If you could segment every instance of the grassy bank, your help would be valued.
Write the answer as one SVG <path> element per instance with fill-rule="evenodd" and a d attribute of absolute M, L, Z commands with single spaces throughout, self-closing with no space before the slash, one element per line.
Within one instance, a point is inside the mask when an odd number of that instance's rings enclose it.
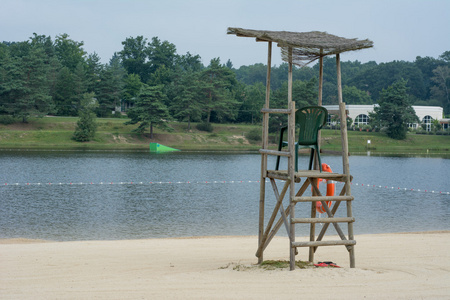
<path fill-rule="evenodd" d="M 133 132 L 137 125 L 124 125 L 125 119 L 110 118 L 97 120 L 99 126 L 94 141 L 82 143 L 71 140 L 78 118 L 62 117 L 46 117 L 37 119 L 31 119 L 28 124 L 18 123 L 7 125 L 0 125 L 0 149 L 31 149 L 54 150 L 139 150 L 148 151 L 150 142 L 156 142 L 182 150 L 194 150 L 257 151 L 260 147 L 260 142 L 252 141 L 247 138 L 249 132 L 253 129 L 260 129 L 259 125 L 223 124 L 214 124 L 214 131 L 210 133 L 197 130 L 194 123 L 191 130 L 187 132 L 187 123 L 171 123 L 172 131 L 167 133 L 154 127 L 154 139 L 150 139 L 149 134 L 138 134 Z M 350 153 L 364 153 L 368 150 L 374 153 L 403 153 L 436 154 L 450 154 L 450 136 L 423 135 L 409 134 L 406 140 L 399 141 L 388 138 L 384 133 L 349 131 L 348 136 Z M 340 151 L 341 146 L 340 130 L 322 130 L 322 145 L 323 149 Z M 276 135 L 270 137 L 271 148 L 275 148 Z M 370 145 L 366 142 L 370 140 Z"/>

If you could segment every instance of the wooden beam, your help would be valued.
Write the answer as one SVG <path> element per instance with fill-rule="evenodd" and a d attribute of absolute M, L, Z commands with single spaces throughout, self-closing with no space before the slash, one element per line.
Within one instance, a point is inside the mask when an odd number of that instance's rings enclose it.
<path fill-rule="evenodd" d="M 269 150 L 264 149 L 260 149 L 259 151 L 261 154 L 270 155 L 283 156 L 290 157 L 290 153 L 285 151 Z"/>
<path fill-rule="evenodd" d="M 352 196 L 309 196 L 307 197 L 294 197 L 294 202 L 307 202 L 326 201 L 350 201 L 354 200 L 354 197 Z"/>
<path fill-rule="evenodd" d="M 334 223 L 338 222 L 342 223 L 347 222 L 345 223 L 355 222 L 355 218 L 343 217 L 339 217 L 333 218 L 335 217 L 331 218 L 295 218 L 291 220 L 291 222 L 296 223 Z"/>
<path fill-rule="evenodd" d="M 309 247 L 326 246 L 345 245 L 355 245 L 357 241 L 353 240 L 336 240 L 334 241 L 324 241 L 304 242 L 297 242 L 293 243 L 292 247 Z"/>
<path fill-rule="evenodd" d="M 290 114 L 291 112 L 291 110 L 287 109 L 275 109 L 263 108 L 262 110 L 261 108 L 261 113 L 271 113 L 286 114 Z"/>
<path fill-rule="evenodd" d="M 259 216 L 259 222 L 258 237 L 259 245 L 263 244 L 262 243 L 264 231 L 264 225 L 265 203 L 265 179 L 267 175 L 267 154 L 262 153 L 261 158 L 261 168 L 260 191 Z M 265 103 L 264 108 L 269 109 L 270 105 L 270 93 L 271 71 L 272 47 L 272 42 L 268 42 L 268 58 L 267 67 L 266 88 L 266 92 Z M 262 142 L 262 149 L 268 149 L 268 138 L 269 114 L 263 114 Z M 258 259 L 258 263 L 263 263 L 263 254 L 262 252 Z"/>
<path fill-rule="evenodd" d="M 260 243 L 259 244 L 256 254 L 257 258 L 261 256 L 264 249 L 265 242 L 274 222 L 279 209 L 282 203 L 282 201 L 289 187 L 290 183 L 289 181 L 286 181 L 282 190 L 281 194 L 278 193 L 278 190 L 274 179 L 271 179 L 272 186 L 276 197 L 277 198 L 277 202 L 264 232 L 263 237 Z"/>
<path fill-rule="evenodd" d="M 289 47 L 288 50 L 289 61 L 288 66 L 288 108 L 292 111 L 288 118 L 288 147 L 290 155 L 288 159 L 288 174 L 290 181 L 289 198 L 290 214 L 290 218 L 295 218 L 295 204 L 292 200 L 295 196 L 295 130 L 295 103 L 292 98 L 293 77 L 293 59 L 292 55 L 293 51 L 292 47 Z M 291 247 L 290 250 L 290 270 L 295 270 L 295 257 L 296 253 L 295 249 Z M 291 223 L 290 226 L 290 231 L 289 238 L 291 245 L 295 240 L 295 224 Z"/>

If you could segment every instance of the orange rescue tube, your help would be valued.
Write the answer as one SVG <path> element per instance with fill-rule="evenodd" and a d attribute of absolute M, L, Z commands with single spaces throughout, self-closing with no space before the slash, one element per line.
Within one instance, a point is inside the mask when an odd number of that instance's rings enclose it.
<path fill-rule="evenodd" d="M 335 183 L 331 180 L 326 180 L 327 184 L 327 191 L 326 196 L 334 196 L 335 192 Z M 316 203 L 316 211 L 319 213 L 325 213 L 325 210 L 320 201 L 319 201 L 317 202 Z M 326 172 L 332 173 L 330 166 L 324 163 L 322 163 L 322 170 Z M 332 201 L 326 201 L 327 206 L 330 207 L 331 207 Z M 318 186 L 321 180 L 322 182 L 322 179 L 319 179 L 318 184 Z"/>

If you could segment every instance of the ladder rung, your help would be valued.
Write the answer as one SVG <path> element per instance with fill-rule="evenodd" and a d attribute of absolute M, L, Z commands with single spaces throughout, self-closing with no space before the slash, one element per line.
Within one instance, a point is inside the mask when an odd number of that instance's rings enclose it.
<path fill-rule="evenodd" d="M 295 197 L 293 198 L 293 202 L 305 202 L 324 201 L 350 201 L 354 200 L 354 197 L 352 196 L 310 196 L 306 197 Z"/>
<path fill-rule="evenodd" d="M 323 241 L 303 242 L 295 242 L 291 243 L 292 247 L 307 247 L 326 246 L 345 245 L 355 245 L 357 241 L 353 240 L 335 240 L 333 241 Z"/>
<path fill-rule="evenodd" d="M 274 155 L 279 156 L 283 156 L 290 157 L 290 153 L 285 151 L 268 150 L 266 149 L 261 149 L 258 151 L 262 154 Z"/>
<path fill-rule="evenodd" d="M 286 114 L 290 114 L 291 112 L 291 110 L 289 109 L 272 109 L 264 108 L 260 110 L 262 111 L 260 112 L 265 113 L 275 113 Z"/>
<path fill-rule="evenodd" d="M 355 218 L 353 217 L 340 217 L 336 218 L 294 218 L 292 219 L 292 223 L 342 223 L 346 222 L 348 223 L 355 222 Z"/>

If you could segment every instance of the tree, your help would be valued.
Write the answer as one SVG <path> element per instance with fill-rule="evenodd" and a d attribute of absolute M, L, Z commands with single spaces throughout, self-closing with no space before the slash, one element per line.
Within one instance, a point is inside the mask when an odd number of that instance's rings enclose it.
<path fill-rule="evenodd" d="M 367 92 L 361 90 L 353 86 L 344 86 L 342 90 L 343 97 L 344 101 L 348 104 L 359 104 L 357 105 L 364 104 L 373 104 L 372 100 L 370 96 Z"/>
<path fill-rule="evenodd" d="M 370 113 L 370 118 L 382 126 L 387 128 L 386 132 L 389 137 L 394 139 L 401 140 L 405 139 L 408 127 L 407 123 L 415 123 L 419 121 L 409 101 L 407 92 L 406 81 L 402 79 L 396 82 L 380 93 L 379 106 L 374 106 L 374 113 Z"/>
<path fill-rule="evenodd" d="M 124 82 L 124 87 L 122 95 L 122 100 L 123 100 L 126 107 L 133 106 L 137 98 L 143 84 L 137 74 L 129 74 L 125 77 Z"/>
<path fill-rule="evenodd" d="M 74 96 L 74 102 L 78 104 L 81 103 L 81 100 L 86 92 L 87 92 L 88 87 L 86 70 L 85 66 L 86 66 L 84 63 L 80 62 L 76 67 L 74 72 L 73 73 L 73 79 L 74 93 L 73 98 Z"/>
<path fill-rule="evenodd" d="M 175 61 L 177 56 L 176 53 L 176 46 L 170 42 L 166 41 L 161 42 L 158 37 L 153 37 L 151 42 L 148 45 L 146 49 L 150 65 L 150 73 L 153 73 L 163 66 L 167 69 L 171 70 L 174 66 Z"/>
<path fill-rule="evenodd" d="M 440 59 L 448 63 L 450 63 L 450 51 L 446 51 L 438 57 L 440 58 Z"/>
<path fill-rule="evenodd" d="M 370 94 L 372 98 L 376 100 L 380 97 L 380 92 L 397 81 L 403 79 L 407 79 L 408 93 L 418 99 L 422 99 L 426 98 L 426 87 L 423 78 L 422 71 L 414 63 L 402 61 L 394 61 L 387 63 L 382 63 L 371 68 L 365 70 L 361 72 L 349 81 L 347 84 L 354 86 L 361 90 L 366 91 Z M 343 74 L 343 78 L 345 78 L 345 74 Z"/>
<path fill-rule="evenodd" d="M 220 58 L 211 59 L 210 65 L 203 71 L 201 76 L 203 84 L 202 85 L 204 104 L 203 108 L 206 113 L 206 123 L 210 123 L 212 114 L 214 111 L 214 116 L 217 121 L 222 121 L 225 119 L 234 120 L 237 114 L 235 108 L 238 104 L 234 97 L 234 91 L 233 89 L 237 82 L 233 71 L 226 67 L 220 64 Z"/>
<path fill-rule="evenodd" d="M 198 55 L 193 55 L 188 52 L 187 51 L 186 55 L 177 56 L 176 59 L 176 66 L 180 68 L 182 72 L 184 71 L 188 71 L 197 72 L 203 69 L 204 67 L 201 61 L 201 57 Z"/>
<path fill-rule="evenodd" d="M 265 86 L 261 83 L 256 83 L 252 85 L 246 85 L 243 91 L 242 99 L 242 103 L 240 109 L 239 108 L 238 120 L 242 122 L 247 122 L 252 124 L 260 121 L 262 117 L 260 111 L 263 107 L 265 102 L 265 96 L 266 90 Z"/>
<path fill-rule="evenodd" d="M 97 115 L 101 117 L 105 117 L 110 116 L 116 107 L 120 106 L 121 95 L 123 87 L 123 73 L 120 65 L 116 62 L 112 61 L 112 64 L 105 66 L 101 72 L 100 76 L 100 80 L 97 86 L 97 97 L 99 105 L 97 109 Z"/>
<path fill-rule="evenodd" d="M 153 37 L 151 42 L 148 45 L 147 50 L 149 62 L 149 79 L 145 82 L 150 85 L 163 85 L 165 94 L 170 93 L 167 89 L 168 85 L 173 82 L 176 75 L 176 68 L 175 64 L 178 60 L 178 56 L 176 53 L 176 46 L 170 42 L 166 41 L 161 42 L 157 37 Z"/>
<path fill-rule="evenodd" d="M 150 139 L 153 139 L 153 125 L 163 129 L 167 129 L 171 128 L 167 125 L 167 121 L 170 117 L 168 110 L 164 103 L 166 95 L 162 92 L 163 86 L 151 86 L 143 85 L 143 86 L 135 103 L 135 106 L 129 110 L 128 115 L 131 120 L 124 124 L 133 124 L 140 123 L 136 131 L 143 133 L 146 128 L 150 127 Z"/>
<path fill-rule="evenodd" d="M 24 85 L 23 71 L 21 67 L 21 58 L 12 56 L 10 47 L 4 46 L 4 43 L 0 49 L 0 113 L 5 114 L 14 115 L 16 111 L 16 105 L 15 100 L 23 94 L 25 90 Z"/>
<path fill-rule="evenodd" d="M 87 86 L 88 92 L 92 92 L 97 93 L 97 88 L 100 81 L 100 75 L 103 69 L 103 66 L 100 61 L 101 60 L 97 53 L 93 52 L 95 53 L 89 55 L 86 62 L 86 74 Z"/>
<path fill-rule="evenodd" d="M 174 92 L 175 96 L 173 99 L 173 104 L 170 108 L 173 113 L 174 117 L 182 121 L 187 120 L 188 122 L 188 130 L 192 129 L 191 128 L 191 121 L 197 121 L 201 119 L 202 111 L 201 90 L 199 78 L 199 72 L 187 72 L 179 79 L 179 84 L 174 87 Z"/>
<path fill-rule="evenodd" d="M 62 67 L 58 75 L 55 87 L 54 95 L 53 99 L 56 106 L 56 114 L 66 116 L 76 116 L 78 112 L 78 103 L 74 102 L 73 96 L 75 92 L 75 87 L 72 72 L 66 67 Z"/>
<path fill-rule="evenodd" d="M 292 85 L 292 97 L 297 109 L 307 106 L 313 105 L 317 105 L 317 99 L 318 95 L 317 86 L 317 78 L 314 77 L 308 81 L 295 80 Z M 272 98 L 273 107 L 280 108 L 287 108 L 288 100 L 288 83 L 284 82 L 281 88 L 275 91 L 274 92 Z M 283 124 L 287 124 L 287 115 L 283 114 L 275 114 L 270 116 L 269 123 L 269 132 L 278 132 L 283 125 Z"/>
<path fill-rule="evenodd" d="M 73 72 L 78 64 L 81 62 L 85 62 L 85 56 L 86 52 L 84 51 L 82 47 L 85 44 L 82 42 L 77 42 L 70 39 L 68 34 L 63 34 L 56 37 L 55 42 L 55 46 L 56 54 L 60 62 L 71 71 Z"/>
<path fill-rule="evenodd" d="M 150 74 L 148 59 L 147 43 L 147 39 L 142 36 L 139 36 L 135 38 L 131 37 L 122 42 L 123 50 L 118 53 L 121 59 L 123 67 L 124 67 L 128 74 L 138 74 L 142 82 L 146 83 L 149 78 Z"/>
<path fill-rule="evenodd" d="M 80 109 L 78 113 L 80 117 L 78 121 L 77 120 L 77 125 L 74 133 L 72 139 L 79 142 L 84 142 L 92 140 L 94 138 L 97 127 L 96 118 L 94 111 L 98 104 L 94 97 L 94 93 L 85 93 L 81 101 L 80 105 Z"/>
<path fill-rule="evenodd" d="M 440 66 L 433 70 L 434 75 L 431 79 L 436 85 L 431 87 L 431 94 L 434 99 L 438 100 L 443 107 L 445 112 L 448 113 L 450 112 L 450 68 L 447 66 Z"/>
<path fill-rule="evenodd" d="M 6 113 L 22 119 L 22 122 L 27 122 L 30 116 L 42 117 L 53 110 L 53 104 L 49 89 L 49 78 L 48 74 L 50 69 L 48 58 L 42 46 L 38 44 L 32 44 L 28 42 L 15 43 L 10 47 L 9 51 L 5 51 L 1 60 L 0 75 L 2 77 L 0 83 L 0 109 Z"/>

